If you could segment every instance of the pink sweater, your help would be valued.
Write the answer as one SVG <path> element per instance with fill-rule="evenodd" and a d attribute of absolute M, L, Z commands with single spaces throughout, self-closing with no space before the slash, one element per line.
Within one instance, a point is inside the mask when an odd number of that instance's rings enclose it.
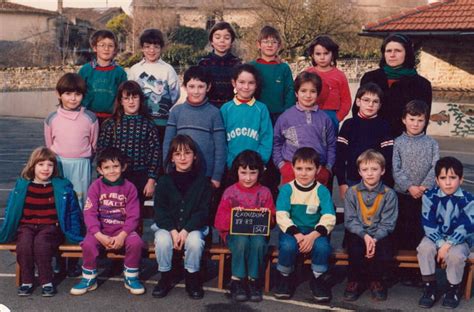
<path fill-rule="evenodd" d="M 82 107 L 77 111 L 70 111 L 59 107 L 57 111 L 52 113 L 45 119 L 44 128 L 45 143 L 47 147 L 51 149 L 61 157 L 70 158 L 85 158 L 90 157 L 94 153 L 96 148 L 99 128 L 97 119 L 95 114 Z"/>
<path fill-rule="evenodd" d="M 326 72 L 319 71 L 314 67 L 306 68 L 306 71 L 318 74 L 322 80 L 323 84 L 321 93 L 318 97 L 317 102 L 319 106 L 322 110 L 335 110 L 338 121 L 341 121 L 345 118 L 351 108 L 351 104 L 352 104 L 350 91 L 348 81 L 344 73 L 335 67 Z"/>

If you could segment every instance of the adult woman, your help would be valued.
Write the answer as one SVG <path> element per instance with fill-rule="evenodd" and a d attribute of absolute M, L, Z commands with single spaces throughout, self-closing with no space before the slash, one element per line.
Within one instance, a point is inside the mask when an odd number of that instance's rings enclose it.
<path fill-rule="evenodd" d="M 382 57 L 379 64 L 380 68 L 376 70 L 365 73 L 361 80 L 360 85 L 370 82 L 374 82 L 383 90 L 382 107 L 380 108 L 379 115 L 390 123 L 391 133 L 394 138 L 400 135 L 404 130 L 404 126 L 401 119 L 404 106 L 411 100 L 421 100 L 427 103 L 431 111 L 432 95 L 432 91 L 430 82 L 416 72 L 415 65 L 415 57 L 412 42 L 408 37 L 400 34 L 394 34 L 387 37 L 384 41 L 381 47 Z M 358 111 L 358 107 L 353 105 L 352 111 L 355 115 Z"/>

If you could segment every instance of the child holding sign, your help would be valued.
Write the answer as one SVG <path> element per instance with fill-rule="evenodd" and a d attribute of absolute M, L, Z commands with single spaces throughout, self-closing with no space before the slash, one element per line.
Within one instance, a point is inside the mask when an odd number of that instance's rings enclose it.
<path fill-rule="evenodd" d="M 236 235 L 230 233 L 232 209 L 251 209 L 269 212 L 269 218 L 273 221 L 275 214 L 275 208 L 270 190 L 259 183 L 264 167 L 262 159 L 257 152 L 249 150 L 245 150 L 236 157 L 233 162 L 231 172 L 238 182 L 228 187 L 225 191 L 219 205 L 215 220 L 215 226 L 219 232 L 221 237 L 227 244 L 232 254 L 232 271 L 231 294 L 233 300 L 241 302 L 249 299 L 254 302 L 258 302 L 262 300 L 262 292 L 258 280 L 263 264 L 264 257 L 267 252 L 268 236 L 262 235 Z M 246 285 L 243 280 L 248 278 Z"/>

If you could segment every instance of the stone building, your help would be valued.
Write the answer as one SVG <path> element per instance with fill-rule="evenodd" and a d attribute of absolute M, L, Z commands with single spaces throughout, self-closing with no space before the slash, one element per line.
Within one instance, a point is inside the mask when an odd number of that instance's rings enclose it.
<path fill-rule="evenodd" d="M 474 50 L 474 0 L 445 0 L 441 1 L 433 1 L 429 4 L 411 9 L 363 26 L 361 36 L 384 37 L 392 33 L 400 33 L 410 36 L 419 52 L 418 55 L 419 63 L 417 68 L 419 73 L 431 81 L 433 89 L 433 106 L 429 130 L 430 134 L 465 136 L 474 137 L 474 64 L 473 60 Z"/>

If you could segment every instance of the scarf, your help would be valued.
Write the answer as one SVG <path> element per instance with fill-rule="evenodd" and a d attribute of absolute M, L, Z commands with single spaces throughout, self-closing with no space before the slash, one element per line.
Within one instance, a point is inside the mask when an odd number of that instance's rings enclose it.
<path fill-rule="evenodd" d="M 389 65 L 384 65 L 383 70 L 385 73 L 388 79 L 399 79 L 403 77 L 412 76 L 418 75 L 416 69 L 412 68 L 396 67 L 396 68 L 388 66 Z"/>

